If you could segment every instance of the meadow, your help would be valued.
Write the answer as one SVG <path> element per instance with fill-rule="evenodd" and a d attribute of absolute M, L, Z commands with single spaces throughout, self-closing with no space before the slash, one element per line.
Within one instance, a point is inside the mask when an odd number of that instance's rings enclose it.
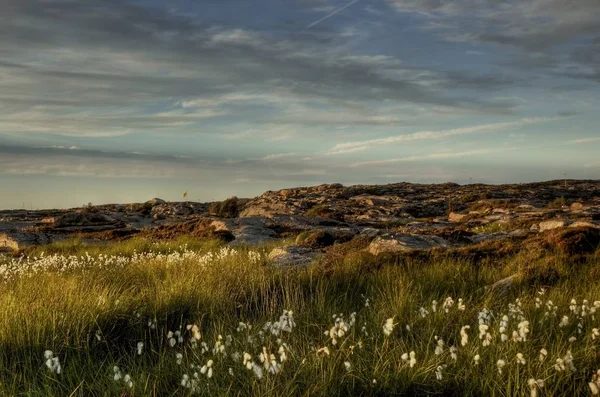
<path fill-rule="evenodd" d="M 337 246 L 308 268 L 274 268 L 265 257 L 270 247 L 229 247 L 217 241 L 180 240 L 158 243 L 137 239 L 105 245 L 87 245 L 77 240 L 29 250 L 24 256 L 0 256 L 0 394 L 14 396 L 211 396 L 405 395 L 568 396 L 597 394 L 600 388 L 600 314 L 599 253 L 581 259 L 552 254 L 534 260 L 525 253 L 502 258 L 472 259 L 439 255 L 409 258 L 369 257 L 356 245 Z M 485 288 L 494 282 L 516 273 L 514 288 L 507 290 Z"/>

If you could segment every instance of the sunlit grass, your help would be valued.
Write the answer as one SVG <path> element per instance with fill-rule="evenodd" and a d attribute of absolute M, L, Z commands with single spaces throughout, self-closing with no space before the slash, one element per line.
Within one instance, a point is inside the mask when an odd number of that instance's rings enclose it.
<path fill-rule="evenodd" d="M 53 267 L 56 259 L 32 265 L 33 272 L 16 272 L 0 284 L 0 394 L 5 395 L 285 395 L 435 394 L 442 395 L 577 395 L 592 393 L 589 383 L 600 364 L 598 356 L 600 317 L 600 287 L 596 280 L 597 258 L 579 264 L 562 257 L 544 265 L 561 270 L 553 285 L 546 285 L 522 258 L 478 264 L 459 259 L 438 258 L 408 261 L 366 270 L 342 258 L 324 269 L 317 264 L 305 269 L 273 268 L 266 260 L 265 249 L 229 249 L 216 242 L 183 241 L 161 244 L 137 240 L 103 246 L 85 246 L 80 242 L 69 242 L 29 252 L 40 257 L 42 252 L 83 257 L 86 251 L 91 258 L 64 268 Z M 515 289 L 503 295 L 483 287 L 515 271 L 523 273 Z M 124 260 L 109 259 L 118 253 Z M 547 353 L 540 362 L 541 349 Z"/>

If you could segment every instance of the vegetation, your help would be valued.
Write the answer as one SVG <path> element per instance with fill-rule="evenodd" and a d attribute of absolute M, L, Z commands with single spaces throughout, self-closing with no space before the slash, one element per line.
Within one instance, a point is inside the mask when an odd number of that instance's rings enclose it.
<path fill-rule="evenodd" d="M 242 206 L 241 201 L 235 196 L 234 196 L 221 202 L 216 202 L 211 204 L 208 211 L 212 214 L 222 218 L 233 218 L 237 217 Z"/>
<path fill-rule="evenodd" d="M 363 251 L 368 239 L 333 245 L 315 265 L 304 269 L 280 269 L 268 265 L 265 248 L 230 248 L 217 241 L 181 240 L 169 243 L 153 243 L 139 238 L 114 244 L 91 246 L 75 240 L 29 251 L 27 258 L 0 257 L 0 394 L 45 396 L 284 395 L 557 395 L 589 395 L 597 385 L 594 375 L 600 366 L 600 318 L 599 251 L 578 260 L 558 253 L 533 260 L 527 253 L 476 262 L 458 257 L 435 254 L 411 257 L 375 257 Z M 514 288 L 502 290 L 484 288 L 494 282 L 516 273 Z"/>

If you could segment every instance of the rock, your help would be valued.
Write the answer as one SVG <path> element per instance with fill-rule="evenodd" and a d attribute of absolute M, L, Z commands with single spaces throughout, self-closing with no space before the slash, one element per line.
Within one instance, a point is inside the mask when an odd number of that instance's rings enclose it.
<path fill-rule="evenodd" d="M 564 220 L 560 219 L 562 220 L 552 220 L 541 222 L 539 224 L 539 231 L 541 232 L 554 229 L 566 227 L 572 223 L 572 221 L 568 220 Z"/>
<path fill-rule="evenodd" d="M 468 216 L 467 214 L 452 212 L 451 212 L 448 217 L 448 220 L 451 222 L 461 222 L 465 220 Z"/>
<path fill-rule="evenodd" d="M 372 241 L 367 250 L 374 255 L 386 252 L 400 252 L 418 249 L 428 249 L 440 247 L 448 247 L 448 242 L 442 238 L 435 236 L 408 234 L 392 234 L 378 237 Z"/>
<path fill-rule="evenodd" d="M 296 246 L 285 246 L 287 247 L 275 248 L 269 253 L 268 258 L 274 266 L 290 266 L 303 267 L 308 265 L 317 257 L 317 252 L 309 248 Z"/>
<path fill-rule="evenodd" d="M 501 294 L 505 294 L 512 288 L 519 277 L 519 274 L 515 274 L 500 280 L 491 285 L 490 285 L 485 288 L 487 290 L 499 292 Z"/>
<path fill-rule="evenodd" d="M 579 202 L 573 202 L 570 207 L 572 211 L 579 212 L 583 210 L 584 208 L 584 207 L 583 203 Z"/>
<path fill-rule="evenodd" d="M 232 232 L 235 238 L 231 245 L 239 245 L 243 244 L 250 245 L 256 245 L 271 242 L 276 240 L 277 236 L 276 232 L 274 230 L 264 227 L 259 227 L 247 225 L 243 225 L 233 229 Z"/>
<path fill-rule="evenodd" d="M 509 238 L 510 236 L 509 234 L 500 232 L 501 233 L 484 233 L 475 235 L 470 238 L 472 242 L 476 244 L 484 241 L 493 240 L 499 240 Z"/>
<path fill-rule="evenodd" d="M 297 246 L 306 247 L 314 249 L 324 248 L 334 244 L 335 240 L 334 236 L 330 233 L 326 231 L 322 230 L 317 230 L 315 231 L 302 233 L 297 237 L 296 242 Z"/>
<path fill-rule="evenodd" d="M 17 251 L 29 246 L 42 245 L 48 244 L 66 239 L 66 236 L 43 233 L 27 232 L 17 232 L 1 233 L 0 236 L 0 250 Z"/>
<path fill-rule="evenodd" d="M 153 198 L 147 203 L 150 203 L 152 207 L 154 207 L 158 205 L 166 204 L 166 201 L 159 198 Z"/>
<path fill-rule="evenodd" d="M 362 229 L 360 233 L 360 236 L 371 237 L 375 237 L 379 236 L 382 232 L 378 229 L 372 228 L 367 227 L 367 228 Z"/>
<path fill-rule="evenodd" d="M 105 214 L 101 213 L 75 213 L 66 214 L 57 218 L 54 223 L 54 227 L 57 228 L 79 226 L 89 226 L 112 225 L 116 224 L 117 220 Z"/>
<path fill-rule="evenodd" d="M 599 223 L 595 221 L 576 221 L 569 225 L 569 227 L 571 227 L 576 228 L 581 227 L 600 228 L 600 223 Z"/>

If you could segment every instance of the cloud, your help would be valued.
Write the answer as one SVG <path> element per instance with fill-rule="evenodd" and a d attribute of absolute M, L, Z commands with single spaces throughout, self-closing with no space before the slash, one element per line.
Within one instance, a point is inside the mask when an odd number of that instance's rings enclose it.
<path fill-rule="evenodd" d="M 419 156 L 414 156 L 382 160 L 367 161 L 354 163 L 349 166 L 352 168 L 371 166 L 378 166 L 398 163 L 419 162 L 433 160 L 441 160 L 473 156 L 511 151 L 521 149 L 519 148 L 502 148 L 498 149 L 482 149 L 459 152 L 445 152 L 435 153 Z"/>
<path fill-rule="evenodd" d="M 363 151 L 372 147 L 414 141 L 429 140 L 433 140 L 457 136 L 484 133 L 522 127 L 528 125 L 554 120 L 554 118 L 527 118 L 511 122 L 486 124 L 445 130 L 431 131 L 421 131 L 409 134 L 399 135 L 362 141 L 347 142 L 337 144 L 331 149 L 324 154 L 328 155 L 346 153 L 355 149 L 358 151 Z"/>
<path fill-rule="evenodd" d="M 509 86 L 515 82 L 509 77 L 452 71 L 412 64 L 395 56 L 358 54 L 346 45 L 354 39 L 343 34 L 345 27 L 337 28 L 335 41 L 327 39 L 324 34 L 306 33 L 291 35 L 273 20 L 261 25 L 246 26 L 228 13 L 230 20 L 219 18 L 205 20 L 193 12 L 173 12 L 166 8 L 116 0 L 76 2 L 68 0 L 8 0 L 3 5 L 4 20 L 0 27 L 0 47 L 7 61 L 0 62 L 0 133 L 30 132 L 85 136 L 113 136 L 158 129 L 169 130 L 204 131 L 226 119 L 244 118 L 247 122 L 262 125 L 276 119 L 276 123 L 303 124 L 308 120 L 293 115 L 293 106 L 310 104 L 341 112 L 349 99 L 373 107 L 386 101 L 450 108 L 481 113 L 504 114 L 514 110 L 515 103 L 489 100 L 482 94 Z M 390 115 L 368 115 L 349 122 L 366 124 L 395 122 Z M 325 116 L 314 123 L 331 124 Z M 249 9 L 247 4 L 235 1 L 241 9 Z M 222 4 L 214 9 L 224 12 Z"/>
<path fill-rule="evenodd" d="M 596 142 L 600 142 L 600 137 L 593 137 L 591 138 L 582 138 L 569 141 L 568 143 L 573 144 L 583 144 Z"/>

